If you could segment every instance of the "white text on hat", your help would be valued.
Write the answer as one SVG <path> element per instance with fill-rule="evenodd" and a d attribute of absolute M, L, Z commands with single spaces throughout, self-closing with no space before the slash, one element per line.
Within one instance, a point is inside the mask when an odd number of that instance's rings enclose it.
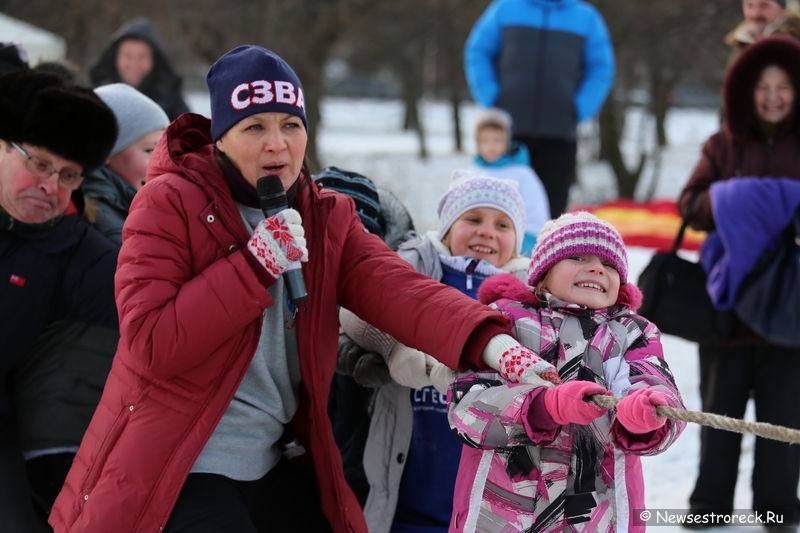
<path fill-rule="evenodd" d="M 243 110 L 253 104 L 265 104 L 273 102 L 291 105 L 296 105 L 298 108 L 305 109 L 304 102 L 304 97 L 302 89 L 287 81 L 275 81 L 271 84 L 268 80 L 258 80 L 248 83 L 244 83 L 237 86 L 233 91 L 231 95 L 231 104 L 234 109 L 239 110 Z M 252 89 L 252 94 L 241 100 L 241 93 Z"/>

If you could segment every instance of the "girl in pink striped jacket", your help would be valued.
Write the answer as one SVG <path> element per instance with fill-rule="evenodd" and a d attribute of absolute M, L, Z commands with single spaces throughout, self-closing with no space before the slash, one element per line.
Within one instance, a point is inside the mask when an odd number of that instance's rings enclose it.
<path fill-rule="evenodd" d="M 639 532 L 645 529 L 638 515 L 644 508 L 644 484 L 639 456 L 661 454 L 681 433 L 685 424 L 658 416 L 656 405 L 684 407 L 673 377 L 665 362 L 658 327 L 634 313 L 642 298 L 638 289 L 627 281 L 627 255 L 620 235 L 612 226 L 587 212 L 566 214 L 547 223 L 540 234 L 528 271 L 528 286 L 506 275 L 496 277 L 482 285 L 480 296 L 512 320 L 514 333 L 522 344 L 557 367 L 562 383 L 556 386 L 537 379 L 535 383 L 511 383 L 492 370 L 472 373 L 454 380 L 448 391 L 450 425 L 465 443 L 459 468 L 450 532 Z M 611 394 L 623 398 L 614 410 L 603 409 L 585 398 L 594 394 Z"/>

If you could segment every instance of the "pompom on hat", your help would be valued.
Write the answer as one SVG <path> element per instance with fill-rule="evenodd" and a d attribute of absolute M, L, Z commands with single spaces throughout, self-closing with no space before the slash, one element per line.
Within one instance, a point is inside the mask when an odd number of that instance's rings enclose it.
<path fill-rule="evenodd" d="M 503 180 L 469 170 L 457 169 L 452 173 L 450 187 L 440 200 L 438 206 L 438 237 L 441 241 L 447 234 L 455 221 L 466 212 L 472 209 L 482 207 L 494 208 L 506 214 L 513 222 L 516 235 L 516 253 L 520 252 L 524 236 L 526 220 L 524 201 L 518 190 L 518 183 L 512 180 Z"/>
<path fill-rule="evenodd" d="M 111 109 L 91 90 L 87 88 L 69 85 L 57 75 L 31 70 L 23 70 L 0 76 L 0 139 L 21 143 L 29 143 L 82 166 L 85 173 L 100 167 L 108 156 L 117 136 L 117 122 Z"/>
<path fill-rule="evenodd" d="M 620 275 L 620 292 L 616 302 L 635 309 L 641 304 L 641 292 L 632 284 L 628 284 L 628 262 L 625 244 L 621 236 L 614 226 L 588 212 L 580 211 L 572 213 L 566 213 L 557 218 L 546 223 L 540 233 L 531 257 L 531 261 L 528 270 L 528 286 L 535 287 L 555 264 L 564 259 L 579 255 L 594 255 L 602 258 L 609 262 Z"/>
<path fill-rule="evenodd" d="M 262 47 L 251 45 L 242 45 L 228 52 L 218 59 L 207 72 L 206 80 L 209 91 L 211 107 L 211 138 L 215 142 L 238 122 L 252 115 L 267 112 L 283 112 L 299 117 L 308 131 L 303 89 L 299 79 L 293 69 L 278 55 Z"/>
<path fill-rule="evenodd" d="M 119 131 L 115 144 L 111 151 L 110 156 L 116 155 L 146 135 L 158 130 L 166 129 L 170 122 L 168 117 L 161 107 L 148 97 L 129 85 L 122 83 L 115 83 L 96 88 L 95 92 L 112 110 L 117 120 Z"/>

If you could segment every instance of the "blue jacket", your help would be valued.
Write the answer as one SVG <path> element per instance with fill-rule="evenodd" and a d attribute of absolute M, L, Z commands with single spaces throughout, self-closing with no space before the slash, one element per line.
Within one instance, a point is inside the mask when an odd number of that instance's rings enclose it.
<path fill-rule="evenodd" d="M 473 28 L 465 46 L 465 72 L 473 98 L 484 107 L 501 107 L 512 115 L 515 135 L 571 140 L 576 138 L 576 125 L 599 112 L 613 84 L 615 69 L 613 48 L 603 18 L 594 7 L 580 0 L 495 0 L 480 17 Z"/>

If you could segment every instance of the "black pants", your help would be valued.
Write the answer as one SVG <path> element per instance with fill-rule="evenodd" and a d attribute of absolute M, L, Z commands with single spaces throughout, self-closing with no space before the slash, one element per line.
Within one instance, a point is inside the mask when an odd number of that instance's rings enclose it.
<path fill-rule="evenodd" d="M 744 415 L 747 403 L 751 395 L 754 399 L 757 420 L 791 428 L 800 428 L 800 351 L 769 345 L 757 345 L 745 343 L 729 347 L 700 346 L 700 387 L 703 411 L 741 419 Z M 774 510 L 794 513 L 788 520 L 797 521 L 800 504 L 797 495 L 800 472 L 800 446 L 757 437 L 756 442 L 752 477 L 753 509 L 760 511 Z M 690 508 L 726 512 L 733 508 L 740 452 L 741 434 L 705 427 L 701 428 L 701 452 L 698 478 L 690 500 Z"/>
<path fill-rule="evenodd" d="M 531 166 L 541 180 L 547 193 L 550 207 L 550 214 L 552 218 L 558 218 L 566 209 L 570 187 L 575 180 L 575 173 L 577 146 L 577 142 L 534 137 L 518 136 L 514 139 L 525 144 L 530 153 L 531 161 Z"/>
<path fill-rule="evenodd" d="M 36 533 L 48 531 L 52 531 L 46 524 L 41 514 L 34 508 L 31 491 L 25 471 L 25 463 L 22 452 L 18 447 L 0 447 L 0 531 L 7 533 Z"/>
<path fill-rule="evenodd" d="M 254 481 L 237 481 L 217 474 L 190 474 L 184 485 L 165 529 L 165 533 L 276 533 L 333 532 L 321 510 L 318 490 L 314 481 L 301 474 L 288 461 L 283 459 L 261 479 Z"/>
<path fill-rule="evenodd" d="M 34 505 L 41 516 L 47 516 L 62 488 L 75 456 L 75 453 L 46 454 L 26 461 L 26 471 L 31 488 Z"/>
<path fill-rule="evenodd" d="M 367 388 L 360 385 L 350 376 L 335 373 L 331 386 L 328 409 L 333 429 L 334 437 L 341 453 L 345 478 L 355 494 L 362 508 L 365 504 L 369 490 L 369 486 L 363 466 L 363 456 L 370 426 L 369 405 L 374 389 Z"/>

